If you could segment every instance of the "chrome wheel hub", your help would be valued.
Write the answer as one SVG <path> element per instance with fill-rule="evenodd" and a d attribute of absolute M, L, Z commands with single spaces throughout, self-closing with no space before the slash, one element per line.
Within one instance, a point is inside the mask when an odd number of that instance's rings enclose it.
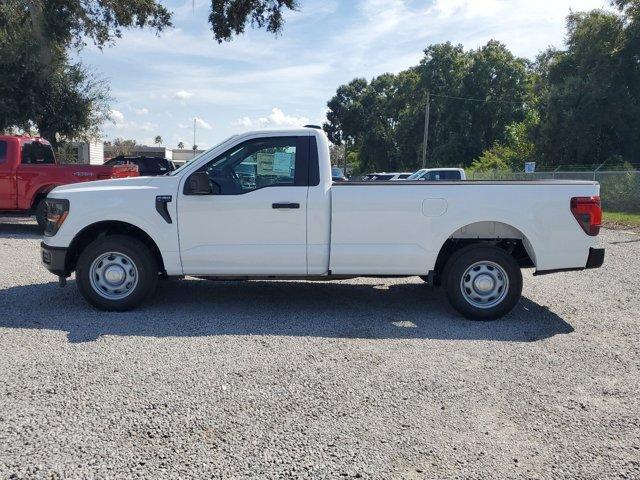
<path fill-rule="evenodd" d="M 491 308 L 502 302 L 508 293 L 509 283 L 509 279 L 504 269 L 496 263 L 489 261 L 483 261 L 475 263 L 468 268 L 462 277 L 460 285 L 461 291 L 466 301 L 475 307 L 484 309 Z"/>
<path fill-rule="evenodd" d="M 475 291 L 481 294 L 485 294 L 492 291 L 495 287 L 495 283 L 494 279 L 490 276 L 485 274 L 480 274 L 474 279 L 473 283 L 473 287 Z"/>
<path fill-rule="evenodd" d="M 104 270 L 104 277 L 107 282 L 112 285 L 116 286 L 122 284 L 126 277 L 125 270 L 121 266 L 117 265 L 113 265 Z"/>
<path fill-rule="evenodd" d="M 133 262 L 127 255 L 117 252 L 108 252 L 101 255 L 95 259 L 90 268 L 90 277 L 91 285 L 95 292 L 104 298 L 111 300 L 120 300 L 130 295 L 137 285 L 138 281 L 138 271 L 136 266 Z"/>

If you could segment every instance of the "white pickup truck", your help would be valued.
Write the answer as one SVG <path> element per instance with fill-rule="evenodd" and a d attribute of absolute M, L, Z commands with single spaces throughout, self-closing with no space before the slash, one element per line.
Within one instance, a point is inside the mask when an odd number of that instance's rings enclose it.
<path fill-rule="evenodd" d="M 586 181 L 503 182 L 446 181 L 332 183 L 328 140 L 317 127 L 284 130 L 252 132 L 230 138 L 165 176 L 99 181 L 59 187 L 49 193 L 47 227 L 41 247 L 43 265 L 59 277 L 61 285 L 75 270 L 77 287 L 88 302 L 103 310 L 126 310 L 135 307 L 154 292 L 159 278 L 185 275 L 215 279 L 284 279 L 331 280 L 360 276 L 383 277 L 420 276 L 429 284 L 444 286 L 452 307 L 470 319 L 493 319 L 506 314 L 518 303 L 522 288 L 521 268 L 534 267 L 537 274 L 601 267 L 605 251 L 596 247 L 601 218 L 598 183 Z"/>

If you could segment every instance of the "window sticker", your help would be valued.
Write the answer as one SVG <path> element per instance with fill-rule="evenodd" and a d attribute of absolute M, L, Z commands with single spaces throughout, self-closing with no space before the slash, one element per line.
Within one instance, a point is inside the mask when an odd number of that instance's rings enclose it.
<path fill-rule="evenodd" d="M 286 152 L 276 152 L 274 156 L 273 163 L 273 174 L 279 174 L 290 175 L 292 166 L 294 162 L 294 154 Z"/>
<path fill-rule="evenodd" d="M 265 152 L 258 152 L 256 156 L 257 158 L 257 169 L 258 175 L 274 175 L 274 154 Z"/>

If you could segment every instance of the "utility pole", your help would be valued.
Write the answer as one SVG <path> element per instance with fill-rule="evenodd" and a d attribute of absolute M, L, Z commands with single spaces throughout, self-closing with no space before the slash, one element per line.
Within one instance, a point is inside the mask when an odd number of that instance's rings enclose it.
<path fill-rule="evenodd" d="M 347 175 L 347 161 L 348 145 L 348 141 L 349 140 L 345 141 L 344 156 L 344 173 L 343 171 L 345 178 Z"/>
<path fill-rule="evenodd" d="M 193 157 L 195 157 L 196 151 L 196 117 L 194 117 L 193 134 Z"/>
<path fill-rule="evenodd" d="M 423 141 L 422 164 L 422 168 L 426 168 L 426 158 L 428 138 L 428 134 L 430 115 L 430 94 L 431 93 L 427 92 L 427 97 L 425 111 L 425 115 L 424 136 Z"/>

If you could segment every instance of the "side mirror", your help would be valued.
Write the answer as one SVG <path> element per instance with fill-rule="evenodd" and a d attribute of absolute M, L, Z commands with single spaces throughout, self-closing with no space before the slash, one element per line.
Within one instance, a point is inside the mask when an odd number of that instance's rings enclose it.
<path fill-rule="evenodd" d="M 184 193 L 188 195 L 210 195 L 214 193 L 208 174 L 205 172 L 194 172 L 188 179 L 186 183 Z"/>

